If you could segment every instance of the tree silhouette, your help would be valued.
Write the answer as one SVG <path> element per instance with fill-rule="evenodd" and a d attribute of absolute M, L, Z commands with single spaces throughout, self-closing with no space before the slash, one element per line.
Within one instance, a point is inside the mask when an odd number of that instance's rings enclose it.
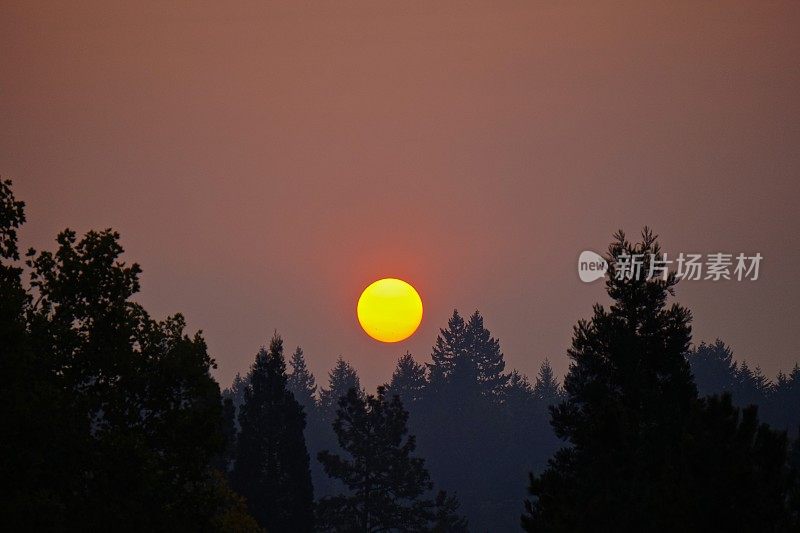
<path fill-rule="evenodd" d="M 702 343 L 687 353 L 687 357 L 699 394 L 704 396 L 733 391 L 737 379 L 738 365 L 734 360 L 732 349 L 719 339 L 712 344 Z"/>
<path fill-rule="evenodd" d="M 732 395 L 737 404 L 744 406 L 755 405 L 764 405 L 771 391 L 771 385 L 768 379 L 764 375 L 758 366 L 752 371 L 745 359 L 739 366 L 732 389 Z"/>
<path fill-rule="evenodd" d="M 308 369 L 306 365 L 302 348 L 298 346 L 292 356 L 290 361 L 291 373 L 289 373 L 287 381 L 287 389 L 292 392 L 295 398 L 304 408 L 307 415 L 316 407 L 315 395 L 317 388 L 314 377 Z"/>
<path fill-rule="evenodd" d="M 674 295 L 675 277 L 653 281 L 644 274 L 661 253 L 654 235 L 646 229 L 639 244 L 629 244 L 620 232 L 608 250 L 610 307 L 595 306 L 590 320 L 578 322 L 569 354 L 573 362 L 562 388 L 546 359 L 533 382 L 516 370 L 506 373 L 502 350 L 477 311 L 465 319 L 455 310 L 437 337 L 427 368 L 407 353 L 400 357 L 389 384 L 374 396 L 364 395 L 356 370 L 339 356 L 317 401 L 317 385 L 299 346 L 291 357 L 287 376 L 282 342 L 277 333 L 246 374 L 238 375 L 222 395 L 210 372 L 216 367 L 200 334 L 189 335 L 181 314 L 155 321 L 135 300 L 141 269 L 124 261 L 119 236 L 114 230 L 59 233 L 55 251 L 20 253 L 17 234 L 25 221 L 24 203 L 14 197 L 10 181 L 0 181 L 0 413 L 5 427 L 0 444 L 0 521 L 6 530 L 132 530 L 261 531 L 311 531 L 318 515 L 320 531 L 467 531 L 457 500 L 431 485 L 457 492 L 475 531 L 507 531 L 517 527 L 526 472 L 533 472 L 523 525 L 528 531 L 680 530 L 800 531 L 800 441 L 791 446 L 784 429 L 797 438 L 800 427 L 800 365 L 771 381 L 719 340 L 690 349 L 689 311 L 667 301 Z M 617 278 L 617 259 L 642 253 L 642 270 Z M 322 498 L 315 514 L 313 492 Z"/>
<path fill-rule="evenodd" d="M 441 329 L 434 346 L 431 358 L 432 362 L 428 364 L 430 375 L 430 384 L 433 391 L 439 391 L 449 383 L 458 380 L 470 384 L 477 383 L 478 375 L 477 367 L 468 355 L 468 344 L 465 321 L 455 309 L 448 323 L 447 328 Z"/>
<path fill-rule="evenodd" d="M 352 531 L 376 532 L 381 531 L 425 531 L 433 528 L 462 527 L 465 523 L 454 514 L 457 507 L 455 500 L 441 493 L 435 500 L 425 500 L 424 495 L 433 488 L 423 460 L 412 455 L 415 449 L 414 436 L 406 436 L 408 413 L 404 410 L 399 396 L 387 401 L 384 387 L 379 387 L 376 395 L 362 395 L 353 387 L 340 401 L 336 419 L 333 426 L 341 447 L 348 455 L 342 456 L 326 451 L 320 452 L 319 457 L 329 475 L 343 481 L 349 493 L 321 499 L 318 505 L 319 526 L 324 530 L 341 532 Z"/>
<path fill-rule="evenodd" d="M 225 447 L 219 387 L 209 374 L 214 364 L 199 333 L 192 338 L 185 334 L 185 322 L 179 314 L 157 322 L 130 298 L 138 291 L 140 267 L 123 263 L 119 235 L 110 230 L 89 232 L 81 240 L 69 229 L 58 235 L 56 252 L 28 252 L 29 292 L 20 293 L 20 267 L 3 267 L 0 335 L 15 334 L 3 339 L 3 375 L 10 387 L 2 389 L 4 420 L 13 428 L 3 454 L 3 482 L 21 481 L 15 492 L 26 501 L 3 497 L 5 527 L 29 529 L 68 529 L 109 530 L 123 524 L 130 529 L 212 529 L 223 514 L 245 524 L 248 519 L 212 467 Z M 14 200 L 7 182 L 0 189 L 0 229 L 4 259 L 18 260 L 15 230 L 22 221 L 22 204 Z M 17 475 L 25 470 L 28 480 L 20 480 Z"/>
<path fill-rule="evenodd" d="M 160 322 L 152 321 L 141 306 L 128 300 L 138 289 L 139 265 L 128 266 L 118 260 L 122 251 L 116 232 L 89 232 L 80 242 L 69 229 L 58 236 L 59 248 L 55 254 L 44 252 L 30 260 L 32 287 L 38 292 L 37 305 L 30 312 L 34 349 L 49 355 L 62 385 L 71 395 L 71 404 L 86 417 L 89 426 L 83 428 L 92 441 L 82 477 L 89 480 L 80 519 L 88 528 L 103 529 L 124 520 L 132 527 L 148 528 L 202 523 L 212 506 L 205 501 L 210 472 L 205 468 L 224 446 L 219 388 L 208 373 L 213 364 L 201 336 L 187 337 L 183 316 L 177 315 Z M 164 511 L 154 514 L 153 506 Z"/>
<path fill-rule="evenodd" d="M 484 326 L 483 318 L 478 311 L 474 312 L 466 323 L 455 309 L 446 328 L 441 329 L 433 348 L 432 361 L 428 366 L 430 370 L 430 383 L 434 393 L 449 387 L 450 393 L 467 394 L 472 395 L 477 393 L 493 400 L 499 400 L 510 375 L 503 374 L 505 363 L 499 343 Z"/>
<path fill-rule="evenodd" d="M 775 427 L 790 432 L 792 435 L 800 425 L 800 367 L 796 363 L 791 372 L 787 375 L 781 372 L 778 375 L 769 400 L 768 406 L 768 410 L 770 414 L 770 423 Z"/>
<path fill-rule="evenodd" d="M 510 376 L 503 373 L 505 366 L 504 356 L 500 348 L 499 340 L 492 337 L 490 331 L 484 327 L 484 320 L 480 313 L 476 310 L 470 317 L 465 329 L 469 356 L 474 362 L 478 372 L 478 379 L 482 393 L 486 396 L 493 399 L 499 399 Z"/>
<path fill-rule="evenodd" d="M 767 425 L 758 423 L 756 406 L 735 408 L 728 393 L 698 400 L 696 412 L 684 436 L 686 444 L 682 452 L 687 464 L 681 465 L 685 476 L 675 488 L 682 491 L 673 495 L 673 509 L 681 512 L 683 519 L 679 522 L 686 530 L 707 531 L 797 531 L 800 523 L 790 512 L 792 485 L 797 473 L 787 464 L 788 440 L 785 432 L 772 430 Z"/>
<path fill-rule="evenodd" d="M 322 389 L 320 393 L 320 409 L 322 418 L 327 425 L 331 425 L 335 418 L 340 398 L 346 396 L 351 388 L 355 388 L 359 392 L 361 389 L 360 381 L 356 371 L 353 367 L 340 356 L 339 356 L 334 367 L 329 373 L 329 381 L 327 389 Z"/>
<path fill-rule="evenodd" d="M 552 369 L 549 359 L 546 359 L 541 365 L 532 391 L 535 398 L 540 401 L 543 405 L 548 406 L 556 404 L 561 400 L 562 394 L 561 388 Z"/>
<path fill-rule="evenodd" d="M 250 382 L 245 391 L 245 399 L 240 409 L 239 420 L 241 431 L 238 438 L 236 460 L 232 475 L 233 486 L 247 500 L 248 508 L 259 524 L 268 530 L 278 532 L 313 531 L 313 490 L 309 468 L 309 458 L 303 434 L 305 418 L 302 408 L 286 387 L 287 380 L 283 355 L 283 340 L 276 334 L 271 338 L 269 351 L 262 349 L 257 355 L 250 374 Z"/>
<path fill-rule="evenodd" d="M 543 416 L 535 416 L 537 403 L 530 393 L 530 384 L 517 373 L 502 374 L 505 365 L 499 343 L 486 328 L 482 317 L 476 312 L 466 322 L 455 309 L 445 328 L 441 329 L 432 350 L 432 362 L 428 365 L 430 378 L 421 402 L 414 406 L 410 425 L 418 436 L 421 453 L 427 458 L 431 473 L 441 486 L 450 491 L 456 491 L 472 526 L 478 530 L 505 530 L 517 526 L 514 514 L 524 494 L 522 487 L 526 472 L 538 461 L 543 461 L 554 449 L 551 443 L 553 433 Z M 543 453 L 540 458 L 531 458 L 530 448 L 521 444 L 540 437 L 543 444 L 535 453 Z"/>
<path fill-rule="evenodd" d="M 786 458 L 785 437 L 756 424 L 755 410 L 747 411 L 741 423 L 729 400 L 699 401 L 685 355 L 690 341 L 690 311 L 676 304 L 667 307 L 666 298 L 674 293 L 675 275 L 670 273 L 665 280 L 646 276 L 651 264 L 662 257 L 655 235 L 646 228 L 641 243 L 632 246 L 619 231 L 608 251 L 609 271 L 605 287 L 614 302 L 609 309 L 595 304 L 592 320 L 577 323 L 569 355 L 573 362 L 563 384 L 568 398 L 552 410 L 552 422 L 558 436 L 568 439 L 570 446 L 559 450 L 541 476 L 531 476 L 530 493 L 536 498 L 527 502 L 522 524 L 527 531 L 635 530 L 670 529 L 703 530 L 725 509 L 725 520 L 739 530 L 761 530 L 766 516 L 773 514 L 769 523 L 781 523 L 785 517 L 783 508 L 787 485 L 783 473 Z M 617 265 L 639 253 L 645 261 L 642 270 L 617 277 Z M 695 498 L 696 487 L 702 487 L 704 498 Z M 764 489 L 757 499 L 751 495 Z"/>
<path fill-rule="evenodd" d="M 33 349 L 26 316 L 31 306 L 31 298 L 22 285 L 22 270 L 16 263 L 20 258 L 17 242 L 17 230 L 25 223 L 24 202 L 15 199 L 10 181 L 0 180 L 0 415 L 3 421 L 3 437 L 0 441 L 0 521 L 10 530 L 52 530 L 75 522 L 75 514 L 70 511 L 76 504 L 73 493 L 83 497 L 82 486 L 76 475 L 86 456 L 81 452 L 90 442 L 79 411 L 72 408 L 69 395 L 62 389 L 46 355 Z"/>
<path fill-rule="evenodd" d="M 250 376 L 249 372 L 244 378 L 237 372 L 231 386 L 223 391 L 223 397 L 231 399 L 237 411 L 244 401 L 244 393 L 250 381 Z"/>
<path fill-rule="evenodd" d="M 758 367 L 753 371 L 744 359 L 741 364 L 735 361 L 732 349 L 719 339 L 712 344 L 702 343 L 686 354 L 701 395 L 729 393 L 735 406 L 745 407 L 757 404 L 761 418 L 775 428 L 792 432 L 800 425 L 800 368 L 796 365 L 789 374 L 779 372 L 774 382 L 767 379 Z"/>
<path fill-rule="evenodd" d="M 437 494 L 433 506 L 431 520 L 432 523 L 429 529 L 431 533 L 465 533 L 469 532 L 468 521 L 458 513 L 460 505 L 456 497 L 449 495 L 444 491 L 440 490 Z"/>
<path fill-rule="evenodd" d="M 426 373 L 424 365 L 417 363 L 409 352 L 407 352 L 399 358 L 387 389 L 387 396 L 398 395 L 405 405 L 410 405 L 421 400 L 425 389 L 427 385 Z"/>
<path fill-rule="evenodd" d="M 533 389 L 527 376 L 513 369 L 509 376 L 509 380 L 507 384 L 504 397 L 508 405 L 521 405 L 527 403 L 532 403 L 535 397 Z"/>

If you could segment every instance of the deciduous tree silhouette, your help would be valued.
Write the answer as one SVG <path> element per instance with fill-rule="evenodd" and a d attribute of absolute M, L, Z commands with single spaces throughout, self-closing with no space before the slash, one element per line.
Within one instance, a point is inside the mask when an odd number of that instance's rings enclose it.
<path fill-rule="evenodd" d="M 26 315 L 33 301 L 22 284 L 22 270 L 17 263 L 20 259 L 17 241 L 17 231 L 25 222 L 24 203 L 14 197 L 11 181 L 0 180 L 0 416 L 3 422 L 3 436 L 0 440 L 0 520 L 6 528 L 22 530 L 51 529 L 74 523 L 76 500 L 84 494 L 83 485 L 76 475 L 87 456 L 82 451 L 90 442 L 79 412 L 71 407 L 70 397 L 60 385 L 46 354 L 33 350 Z"/>
<path fill-rule="evenodd" d="M 12 427 L 3 455 L 3 485 L 15 479 L 21 484 L 13 491 L 26 501 L 3 497 L 3 525 L 12 528 L 23 519 L 23 528 L 106 530 L 123 528 L 137 530 L 196 529 L 214 530 L 222 514 L 246 524 L 247 520 L 237 500 L 214 473 L 211 466 L 224 448 L 219 387 L 209 374 L 214 364 L 200 335 L 186 336 L 184 319 L 179 315 L 157 322 L 130 298 L 139 290 L 139 266 L 122 263 L 119 235 L 110 230 L 88 233 L 81 239 L 70 229 L 58 234 L 56 253 L 30 251 L 26 263 L 30 273 L 30 292 L 20 293 L 20 268 L 2 268 L 1 334 L 3 375 L 9 387 L 1 391 L 4 421 Z M 0 187 L 0 230 L 3 259 L 18 259 L 14 231 L 22 221 L 22 205 L 13 199 L 9 182 Z M 24 470 L 27 480 L 16 477 Z"/>
<path fill-rule="evenodd" d="M 241 431 L 238 437 L 236 460 L 232 475 L 233 487 L 246 499 L 249 510 L 261 526 L 272 532 L 309 532 L 313 530 L 313 491 L 309 466 L 309 458 L 304 439 L 305 416 L 301 407 L 287 387 L 282 339 L 276 333 L 270 341 L 269 350 L 262 349 L 257 355 L 251 370 L 249 384 L 245 390 L 244 401 L 240 409 L 239 420 Z"/>

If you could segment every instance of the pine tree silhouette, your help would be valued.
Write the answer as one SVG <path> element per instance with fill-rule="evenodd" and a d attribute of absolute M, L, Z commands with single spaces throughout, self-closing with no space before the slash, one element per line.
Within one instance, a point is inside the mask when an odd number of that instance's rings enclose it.
<path fill-rule="evenodd" d="M 700 395 L 706 396 L 714 394 L 727 393 L 731 394 L 734 405 L 741 407 L 752 405 L 759 406 L 759 416 L 774 428 L 787 431 L 791 434 L 800 423 L 800 367 L 796 364 L 789 374 L 779 371 L 774 382 L 765 377 L 760 368 L 751 369 L 747 361 L 743 360 L 741 364 L 735 361 L 732 349 L 718 338 L 713 344 L 702 343 L 687 353 L 687 359 L 690 364 Z"/>
<path fill-rule="evenodd" d="M 435 500 L 425 499 L 424 495 L 433 488 L 422 458 L 412 456 L 416 446 L 414 436 L 406 436 L 408 415 L 398 395 L 387 401 L 384 387 L 379 387 L 376 395 L 363 395 L 353 387 L 340 401 L 333 427 L 345 456 L 325 451 L 320 452 L 319 457 L 329 475 L 342 481 L 348 489 L 347 493 L 321 499 L 318 504 L 319 526 L 325 531 L 347 532 L 412 531 L 447 530 L 442 528 L 452 526 L 454 531 L 464 530 L 465 522 L 456 516 L 457 502 L 441 493 Z"/>
<path fill-rule="evenodd" d="M 360 381 L 356 371 L 352 365 L 339 356 L 334 367 L 329 373 L 329 381 L 327 389 L 321 389 L 319 402 L 322 419 L 326 425 L 330 425 L 335 418 L 339 400 L 346 395 L 351 388 L 355 388 L 359 392 L 361 389 Z"/>
<path fill-rule="evenodd" d="M 460 369 L 460 373 L 465 381 L 477 382 L 478 371 L 476 366 L 468 356 L 468 342 L 466 330 L 466 322 L 455 309 L 448 323 L 447 328 L 441 329 L 433 348 L 432 356 L 432 362 L 428 364 L 431 386 L 434 391 L 439 391 L 448 383 L 456 379 L 455 373 L 456 369 Z"/>
<path fill-rule="evenodd" d="M 306 414 L 311 413 L 316 407 L 316 403 L 315 396 L 317 388 L 314 377 L 308 369 L 306 365 L 302 348 L 298 346 L 292 356 L 290 362 L 290 366 L 292 370 L 287 379 L 287 389 L 292 392 L 295 398 L 304 408 Z"/>
<path fill-rule="evenodd" d="M 419 436 L 420 449 L 428 459 L 432 473 L 448 491 L 458 491 L 460 500 L 469 514 L 471 523 L 478 529 L 505 529 L 506 525 L 498 526 L 497 516 L 505 514 L 510 518 L 515 505 L 525 494 L 508 482 L 523 469 L 518 454 L 512 457 L 496 453 L 500 449 L 507 450 L 512 446 L 508 440 L 520 436 L 503 412 L 506 385 L 511 376 L 500 374 L 504 368 L 503 355 L 498 342 L 485 328 L 481 316 L 476 312 L 467 323 L 455 309 L 445 329 L 441 329 L 434 346 L 429 367 L 430 380 L 420 403 L 414 406 L 412 425 Z"/>
<path fill-rule="evenodd" d="M 313 530 L 313 491 L 309 466 L 309 458 L 304 439 L 305 416 L 300 405 L 286 388 L 287 380 L 283 355 L 283 341 L 276 333 L 271 340 L 268 351 L 263 349 L 259 352 L 252 367 L 249 386 L 245 389 L 244 402 L 240 409 L 239 420 L 241 431 L 238 438 L 236 460 L 232 475 L 233 486 L 246 500 L 251 513 L 262 527 L 275 532 L 309 532 Z"/>
<path fill-rule="evenodd" d="M 792 436 L 800 425 L 800 367 L 796 363 L 791 372 L 787 375 L 783 373 L 779 373 L 770 398 L 769 397 L 768 407 L 770 414 L 770 423 L 776 428 L 788 431 Z"/>
<path fill-rule="evenodd" d="M 535 398 L 547 406 L 553 405 L 560 402 L 562 395 L 561 388 L 552 369 L 549 359 L 545 359 L 541 366 L 533 388 L 533 393 Z"/>
<path fill-rule="evenodd" d="M 687 357 L 699 394 L 703 396 L 725 392 L 732 392 L 737 378 L 738 366 L 734 360 L 732 349 L 719 339 L 712 344 L 703 343 L 688 352 Z"/>
<path fill-rule="evenodd" d="M 499 343 L 484 326 L 483 318 L 477 310 L 466 323 L 455 309 L 446 329 L 441 329 L 433 348 L 432 361 L 428 366 L 430 370 L 430 383 L 434 392 L 450 388 L 450 394 L 471 395 L 476 393 L 493 400 L 499 400 L 510 375 L 503 374 L 505 363 Z"/>
<path fill-rule="evenodd" d="M 552 422 L 557 434 L 571 445 L 558 451 L 543 474 L 531 477 L 530 493 L 536 498 L 527 502 L 522 524 L 526 531 L 687 530 L 762 530 L 766 524 L 788 524 L 783 506 L 787 489 L 785 436 L 758 425 L 754 409 L 746 410 L 741 418 L 728 399 L 699 400 L 685 356 L 690 342 L 690 311 L 676 304 L 667 307 L 667 296 L 674 294 L 675 276 L 671 273 L 666 280 L 647 278 L 650 262 L 662 258 L 655 235 L 645 227 L 641 243 L 632 246 L 619 231 L 608 252 L 609 269 L 606 288 L 613 301 L 609 309 L 595 304 L 592 320 L 577 323 L 569 355 L 573 362 L 563 384 L 568 398 L 552 410 Z M 645 259 L 643 269 L 628 276 L 617 276 L 616 265 L 638 253 Z"/>
<path fill-rule="evenodd" d="M 508 375 L 504 374 L 505 364 L 504 357 L 498 340 L 491 336 L 490 331 L 484 327 L 484 319 L 477 310 L 471 316 L 466 326 L 466 335 L 469 355 L 475 362 L 478 372 L 478 378 L 482 392 L 485 396 L 496 400 L 501 398 L 503 390 L 509 379 Z"/>
<path fill-rule="evenodd" d="M 770 393 L 771 385 L 758 366 L 753 371 L 749 366 L 746 360 L 743 360 L 735 376 L 732 393 L 733 399 L 737 404 L 742 406 L 759 405 L 764 405 Z"/>
<path fill-rule="evenodd" d="M 421 400 L 427 385 L 426 372 L 425 367 L 421 364 L 417 363 L 409 352 L 407 352 L 399 358 L 387 389 L 387 396 L 399 395 L 405 405 L 410 405 Z"/>
<path fill-rule="evenodd" d="M 237 372 L 231 386 L 223 391 L 223 397 L 231 399 L 237 411 L 244 401 L 244 396 L 245 390 L 249 384 L 250 380 L 250 376 L 249 372 L 244 378 Z"/>
<path fill-rule="evenodd" d="M 509 380 L 506 387 L 505 397 L 507 401 L 518 398 L 522 401 L 532 400 L 534 396 L 533 389 L 527 376 L 516 370 L 513 370 L 509 375 Z"/>

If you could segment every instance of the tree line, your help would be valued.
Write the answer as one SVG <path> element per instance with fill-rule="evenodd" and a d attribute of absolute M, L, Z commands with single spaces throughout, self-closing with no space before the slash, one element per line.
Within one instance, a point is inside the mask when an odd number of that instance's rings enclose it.
<path fill-rule="evenodd" d="M 547 458 L 558 446 L 558 441 L 548 424 L 548 407 L 561 400 L 562 392 L 549 362 L 545 361 L 533 383 L 517 371 L 504 373 L 505 365 L 499 343 L 484 326 L 482 316 L 477 311 L 466 320 L 456 310 L 436 341 L 432 362 L 427 365 L 417 362 L 409 352 L 401 356 L 389 381 L 379 388 L 374 398 L 387 405 L 396 399 L 404 417 L 403 428 L 409 427 L 412 436 L 409 445 L 420 450 L 420 456 L 425 458 L 425 469 L 443 490 L 433 494 L 427 482 L 417 484 L 428 492 L 428 506 L 441 512 L 441 505 L 431 505 L 439 500 L 453 511 L 463 505 L 472 525 L 497 530 L 501 528 L 518 528 L 518 517 L 528 470 L 540 470 Z M 298 347 L 290 357 L 284 388 L 294 396 L 304 415 L 306 448 L 310 459 L 309 469 L 318 503 L 318 527 L 325 523 L 324 516 L 360 516 L 340 509 L 326 514 L 333 501 L 344 501 L 342 478 L 331 465 L 330 453 L 354 453 L 342 444 L 341 427 L 355 398 L 371 406 L 372 398 L 361 386 L 356 369 L 340 356 L 328 375 L 327 386 L 319 389 L 315 378 L 308 369 L 302 349 Z M 222 395 L 234 406 L 228 413 L 230 427 L 239 427 L 239 436 L 249 439 L 252 427 L 276 426 L 265 419 L 254 424 L 248 419 L 261 359 L 269 355 L 283 362 L 283 341 L 276 333 L 268 348 L 260 351 L 246 376 L 237 375 L 232 384 Z M 242 457 L 232 462 L 230 467 L 235 476 L 238 463 L 249 459 Z M 349 528 L 342 525 L 332 530 L 363 530 L 351 523 Z M 391 461 L 383 460 L 372 463 L 391 467 Z M 419 530 L 407 524 L 401 530 Z M 455 516 L 447 516 L 454 524 L 459 523 Z M 253 489 L 251 498 L 262 489 Z"/>
<path fill-rule="evenodd" d="M 3 417 L 0 518 L 10 530 L 383 531 L 558 531 L 712 529 L 791 531 L 800 527 L 800 451 L 794 439 L 800 424 L 800 370 L 770 380 L 734 357 L 724 342 L 691 346 L 691 312 L 673 301 L 676 279 L 616 278 L 612 269 L 605 283 L 612 305 L 595 305 L 591 318 L 575 325 L 568 373 L 560 384 L 546 360 L 533 381 L 515 370 L 507 371 L 499 340 L 494 338 L 477 311 L 465 318 L 455 310 L 435 341 L 428 364 L 402 354 L 390 379 L 372 394 L 361 387 L 356 369 L 340 357 L 321 388 L 307 367 L 303 350 L 297 347 L 286 361 L 282 339 L 277 333 L 256 355 L 250 369 L 223 392 L 210 373 L 216 366 L 200 334 L 188 334 L 181 314 L 156 321 L 132 298 L 139 289 L 140 266 L 123 262 L 119 235 L 111 230 L 59 233 L 55 252 L 19 251 L 17 232 L 25 221 L 24 203 L 15 199 L 10 181 L 0 181 L 0 403 Z M 656 236 L 646 228 L 639 243 L 630 243 L 620 231 L 608 249 L 609 264 L 622 253 L 660 257 Z"/>

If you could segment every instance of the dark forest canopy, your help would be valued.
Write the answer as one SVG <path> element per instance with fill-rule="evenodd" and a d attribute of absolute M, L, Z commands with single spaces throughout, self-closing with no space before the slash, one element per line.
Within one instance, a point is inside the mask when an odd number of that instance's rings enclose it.
<path fill-rule="evenodd" d="M 69 229 L 59 233 L 55 252 L 19 252 L 17 233 L 25 221 L 24 204 L 14 198 L 10 182 L 0 182 L 0 401 L 5 429 L 2 441 L 0 519 L 7 530 L 191 530 L 214 531 L 517 531 L 521 526 L 530 531 L 733 529 L 788 531 L 800 526 L 800 451 L 795 440 L 800 426 L 800 371 L 797 367 L 771 381 L 732 352 L 722 341 L 691 346 L 690 311 L 673 302 L 675 280 L 607 279 L 611 307 L 595 306 L 591 318 L 578 323 L 568 355 L 573 360 L 562 387 L 547 360 L 533 379 L 506 367 L 501 346 L 477 310 L 465 318 L 455 310 L 435 340 L 428 364 L 403 353 L 387 383 L 372 395 L 361 387 L 357 370 L 341 356 L 323 384 L 310 373 L 301 347 L 286 360 L 279 334 L 257 353 L 252 366 L 222 393 L 211 372 L 215 365 L 200 334 L 189 335 L 180 314 L 158 321 L 131 299 L 139 289 L 140 266 L 123 262 L 119 235 L 109 230 L 78 235 Z M 640 243 L 631 244 L 619 233 L 609 249 L 609 259 L 622 251 L 661 253 L 655 236 L 646 230 Z"/>
<path fill-rule="evenodd" d="M 691 342 L 690 311 L 676 303 L 667 303 L 677 282 L 674 273 L 664 279 L 648 278 L 645 273 L 617 277 L 612 266 L 605 285 L 613 302 L 609 308 L 596 304 L 592 318 L 578 322 L 568 354 L 573 362 L 564 381 L 565 399 L 552 409 L 552 423 L 557 435 L 566 441 L 541 474 L 531 476 L 529 500 L 522 521 L 526 531 L 647 530 L 789 530 L 798 525 L 788 500 L 795 484 L 795 473 L 788 463 L 788 442 L 786 433 L 758 423 L 755 406 L 741 410 L 732 406 L 730 395 L 699 398 L 686 355 Z M 639 243 L 631 244 L 619 231 L 606 256 L 611 266 L 622 254 L 642 254 L 648 262 L 662 259 L 656 236 L 646 228 Z"/>
<path fill-rule="evenodd" d="M 110 230 L 90 232 L 80 239 L 69 229 L 58 234 L 56 252 L 27 252 L 28 289 L 24 288 L 16 231 L 24 221 L 24 205 L 13 198 L 10 181 L 0 184 L 0 344 L 2 348 L 0 400 L 3 422 L 0 513 L 5 527 L 16 530 L 116 530 L 191 529 L 195 530 L 256 529 L 256 524 L 246 513 L 243 500 L 230 489 L 223 473 L 213 467 L 225 450 L 220 388 L 209 373 L 215 365 L 201 336 L 186 335 L 184 318 L 178 314 L 158 322 L 130 298 L 139 290 L 139 265 L 122 263 L 119 235 Z"/>

